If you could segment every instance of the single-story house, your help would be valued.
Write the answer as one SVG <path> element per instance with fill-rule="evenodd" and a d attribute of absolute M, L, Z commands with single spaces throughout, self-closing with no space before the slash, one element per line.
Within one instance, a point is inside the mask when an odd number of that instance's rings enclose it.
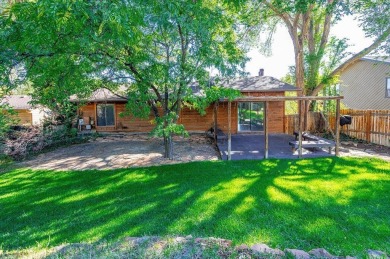
<path fill-rule="evenodd" d="M 40 106 L 34 107 L 30 104 L 31 100 L 31 96 L 25 95 L 8 95 L 1 101 L 3 104 L 7 104 L 17 113 L 15 118 L 19 120 L 18 124 L 21 126 L 25 126 L 38 125 L 42 123 L 44 119 L 47 115 L 48 110 Z"/>
<path fill-rule="evenodd" d="M 153 119 L 152 113 L 149 119 L 132 118 L 131 116 L 121 116 L 120 114 L 125 111 L 125 106 L 127 99 L 123 96 L 113 93 L 106 89 L 99 89 L 92 94 L 91 97 L 83 101 L 87 103 L 79 109 L 79 116 L 82 120 L 83 124 L 87 125 L 98 132 L 149 132 L 154 126 L 151 122 Z M 234 80 L 225 84 L 223 86 L 241 91 L 243 96 L 261 97 L 274 96 L 285 96 L 286 91 L 300 91 L 297 87 L 283 82 L 275 78 L 268 76 L 256 76 Z M 264 130 L 264 102 L 244 102 L 234 101 L 232 104 L 232 134 L 247 132 L 260 132 Z M 204 132 L 213 127 L 214 117 L 214 104 L 206 109 L 206 115 L 202 116 L 195 110 L 187 108 L 183 108 L 179 117 L 178 124 L 183 124 L 188 131 L 200 131 Z M 268 129 L 270 133 L 284 133 L 284 126 L 285 103 L 282 101 L 269 102 L 269 122 Z M 225 101 L 220 101 L 216 112 L 218 128 L 225 132 L 228 130 L 228 103 Z"/>
<path fill-rule="evenodd" d="M 366 56 L 342 72 L 340 76 L 340 94 L 344 96 L 343 102 L 348 108 L 355 109 L 390 110 L 390 58 L 374 57 Z"/>

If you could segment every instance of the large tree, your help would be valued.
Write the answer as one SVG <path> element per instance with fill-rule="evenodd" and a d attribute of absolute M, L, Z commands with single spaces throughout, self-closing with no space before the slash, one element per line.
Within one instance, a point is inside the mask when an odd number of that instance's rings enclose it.
<path fill-rule="evenodd" d="M 387 46 L 385 44 L 389 42 L 390 28 L 389 18 L 390 14 L 389 2 L 385 0 L 346 1 L 342 0 L 307 0 L 293 1 L 271 0 L 254 1 L 254 5 L 257 9 L 257 13 L 263 23 L 274 25 L 267 27 L 273 30 L 276 28 L 275 24 L 282 23 L 287 29 L 292 41 L 294 47 L 295 61 L 294 75 L 296 86 L 302 89 L 304 95 L 317 95 L 329 81 L 362 57 L 379 48 Z M 343 40 L 330 37 L 331 27 L 343 17 L 352 14 L 359 18 L 363 28 L 368 36 L 375 38 L 373 43 L 360 51 L 347 58 L 344 56 L 340 56 L 340 47 L 345 48 Z M 325 57 L 328 57 L 329 66 L 325 67 L 323 65 Z"/>
<path fill-rule="evenodd" d="M 24 78 L 30 81 L 34 90 L 33 96 L 36 101 L 51 106 L 62 105 L 68 101 L 70 96 L 75 94 L 84 98 L 100 86 L 114 90 L 123 85 L 127 85 L 128 111 L 137 117 L 147 117 L 152 109 L 156 124 L 155 133 L 164 138 L 166 158 L 172 158 L 172 134 L 185 132 L 183 126 L 177 124 L 177 119 L 184 104 L 201 110 L 210 102 L 221 96 L 231 94 L 216 88 L 208 87 L 209 69 L 213 68 L 222 76 L 231 76 L 240 72 L 246 59 L 244 46 L 239 44 L 238 28 L 235 24 L 236 20 L 236 13 L 231 11 L 229 6 L 217 1 L 176 1 L 134 0 L 95 1 L 40 0 L 32 2 L 25 1 L 11 5 L 2 19 L 2 28 L 1 55 L 5 57 L 13 64 L 22 65 L 26 74 Z M 204 96 L 194 95 L 193 87 L 195 80 L 199 89 L 204 90 Z"/>
<path fill-rule="evenodd" d="M 389 9 L 390 3 L 385 0 L 350 1 L 346 0 L 303 0 L 295 1 L 273 0 L 250 0 L 245 3 L 255 9 L 252 13 L 251 17 L 255 16 L 259 17 L 256 25 L 256 19 L 249 19 L 251 25 L 261 26 L 271 37 L 279 24 L 283 24 L 287 29 L 294 47 L 295 63 L 293 70 L 296 87 L 302 88 L 302 95 L 315 96 L 323 89 L 335 80 L 340 73 L 366 55 L 373 51 L 381 48 L 386 49 L 390 37 Z M 330 37 L 331 27 L 345 16 L 352 14 L 359 18 L 361 24 L 367 35 L 375 38 L 374 42 L 369 46 L 350 56 L 345 55 L 346 43 L 344 39 Z M 311 102 L 306 102 L 305 112 L 303 116 L 304 128 L 307 128 L 307 117 Z"/>

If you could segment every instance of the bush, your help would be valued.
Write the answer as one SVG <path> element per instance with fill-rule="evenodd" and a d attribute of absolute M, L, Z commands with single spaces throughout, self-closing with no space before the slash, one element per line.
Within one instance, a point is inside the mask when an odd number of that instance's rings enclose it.
<path fill-rule="evenodd" d="M 77 129 L 72 129 L 68 130 L 66 127 L 61 125 L 62 126 L 51 126 L 44 129 L 40 127 L 36 126 L 32 126 L 18 131 L 17 130 L 13 130 L 9 132 L 4 144 L 4 153 L 7 155 L 17 159 L 25 158 L 28 155 L 32 153 L 36 153 L 43 150 L 44 148 L 61 145 L 74 143 L 78 141 L 77 134 Z"/>

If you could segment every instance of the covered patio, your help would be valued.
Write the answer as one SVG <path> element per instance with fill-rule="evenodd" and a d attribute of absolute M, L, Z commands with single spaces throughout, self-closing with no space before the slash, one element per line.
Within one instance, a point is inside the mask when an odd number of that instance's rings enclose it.
<path fill-rule="evenodd" d="M 242 159 L 292 158 L 297 157 L 297 158 L 308 157 L 329 156 L 331 149 L 324 139 L 311 141 L 303 141 L 303 136 L 306 126 L 304 123 L 304 115 L 309 103 L 316 100 L 336 100 L 334 127 L 332 131 L 330 124 L 328 128 L 334 136 L 334 155 L 339 156 L 340 134 L 340 127 L 339 123 L 340 117 L 340 100 L 344 98 L 341 96 L 299 96 L 289 97 L 285 96 L 281 97 L 268 96 L 254 97 L 249 96 L 234 99 L 234 101 L 247 102 L 264 102 L 264 130 L 261 134 L 251 135 L 232 135 L 232 111 L 231 107 L 232 100 L 226 99 L 228 102 L 228 127 L 227 138 L 218 138 L 217 131 L 214 131 L 214 139 L 221 153 L 221 156 L 223 160 Z M 297 140 L 294 141 L 294 137 L 284 134 L 270 134 L 269 129 L 269 103 L 274 102 L 281 102 L 291 101 L 297 101 L 298 105 L 298 111 L 299 121 L 297 131 Z M 214 128 L 217 129 L 218 122 L 216 114 L 214 117 Z M 321 148 L 325 145 L 330 148 L 328 154 Z M 293 144 L 296 148 L 292 150 L 289 144 Z"/>
<path fill-rule="evenodd" d="M 231 136 L 231 160 L 258 159 L 265 159 L 265 138 L 264 134 L 236 134 Z M 293 151 L 291 146 L 289 144 L 290 141 L 294 141 L 295 139 L 294 135 L 282 134 L 268 134 L 269 141 L 268 154 L 268 158 L 277 158 L 275 159 L 285 158 L 290 159 L 299 157 L 299 150 Z M 318 148 L 314 149 L 302 149 L 302 155 L 307 158 L 333 156 L 334 153 L 330 154 L 327 150 Z M 219 138 L 217 143 L 222 160 L 228 160 L 228 140 L 225 138 Z"/>

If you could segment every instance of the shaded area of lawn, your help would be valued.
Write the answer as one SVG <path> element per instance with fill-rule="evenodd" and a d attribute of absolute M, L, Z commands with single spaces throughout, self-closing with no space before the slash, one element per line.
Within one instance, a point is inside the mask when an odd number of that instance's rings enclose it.
<path fill-rule="evenodd" d="M 190 235 L 202 237 L 214 236 L 233 240 L 237 244 L 244 243 L 251 244 L 260 242 L 283 249 L 288 247 L 308 250 L 322 246 L 335 255 L 361 255 L 369 248 L 390 252 L 390 164 L 380 160 L 348 158 L 323 158 L 302 160 L 276 160 L 219 162 L 202 162 L 156 167 L 107 171 L 79 171 L 63 172 L 17 169 L 0 175 L 0 247 L 5 250 L 33 247 L 46 247 L 68 242 L 115 240 L 124 236 L 163 235 Z"/>

